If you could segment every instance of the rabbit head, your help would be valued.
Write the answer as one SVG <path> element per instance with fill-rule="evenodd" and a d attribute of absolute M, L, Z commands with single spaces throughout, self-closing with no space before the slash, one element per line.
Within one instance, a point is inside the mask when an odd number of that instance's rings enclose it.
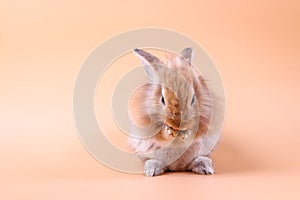
<path fill-rule="evenodd" d="M 138 97 L 139 96 L 140 101 L 136 101 L 135 107 L 141 109 L 137 113 L 137 118 L 151 126 L 157 138 L 167 139 L 174 138 L 180 135 L 188 136 L 190 134 L 199 135 L 204 134 L 209 124 L 210 114 L 210 96 L 206 85 L 200 74 L 191 63 L 192 62 L 193 50 L 190 48 L 186 48 L 181 52 L 181 56 L 170 53 L 166 53 L 167 62 L 165 63 L 153 55 L 141 49 L 135 49 L 134 52 L 142 61 L 145 71 L 151 82 L 140 89 Z"/>

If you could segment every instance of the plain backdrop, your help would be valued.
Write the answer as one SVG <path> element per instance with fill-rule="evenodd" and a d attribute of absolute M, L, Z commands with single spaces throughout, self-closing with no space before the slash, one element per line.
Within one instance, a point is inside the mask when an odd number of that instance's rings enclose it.
<path fill-rule="evenodd" d="M 48 0 L 42 1 L 30 0 L 26 1 L 0 0 L 0 192 L 0 199 L 184 199 L 299 199 L 300 171 L 300 127 L 299 123 L 300 103 L 300 4 L 297 0 L 281 1 L 204 1 L 138 0 L 116 1 Z M 220 71 L 226 91 L 227 102 L 225 127 L 220 142 L 213 155 L 216 167 L 216 174 L 212 176 L 203 176 L 190 173 L 170 173 L 153 178 L 117 172 L 103 166 L 90 156 L 81 144 L 76 132 L 73 119 L 72 98 L 74 84 L 82 63 L 96 46 L 117 33 L 141 27 L 160 27 L 178 31 L 192 38 L 203 46 Z M 112 138 L 118 138 L 115 134 Z"/>

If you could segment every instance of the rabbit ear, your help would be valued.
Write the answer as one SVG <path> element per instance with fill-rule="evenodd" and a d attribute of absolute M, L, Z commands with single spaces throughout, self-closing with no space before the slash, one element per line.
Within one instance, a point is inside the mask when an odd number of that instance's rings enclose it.
<path fill-rule="evenodd" d="M 144 68 L 147 74 L 151 79 L 154 78 L 155 74 L 156 70 L 157 72 L 159 68 L 159 66 L 163 64 L 163 62 L 153 55 L 141 49 L 136 49 L 138 48 L 134 49 L 134 54 L 141 59 L 144 66 Z"/>
<path fill-rule="evenodd" d="M 193 58 L 193 49 L 191 48 L 186 48 L 182 50 L 181 54 L 184 58 L 184 59 L 190 63 L 192 62 Z"/>

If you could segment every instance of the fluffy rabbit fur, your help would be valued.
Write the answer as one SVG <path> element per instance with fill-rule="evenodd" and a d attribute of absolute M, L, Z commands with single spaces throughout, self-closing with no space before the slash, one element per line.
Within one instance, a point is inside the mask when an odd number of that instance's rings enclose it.
<path fill-rule="evenodd" d="M 213 174 L 214 172 L 212 160 L 206 155 L 199 154 L 203 139 L 209 127 L 211 116 L 211 96 L 204 80 L 200 74 L 191 63 L 193 52 L 192 48 L 186 48 L 181 52 L 181 56 L 169 53 L 166 53 L 167 62 L 165 63 L 153 55 L 141 49 L 135 49 L 134 52 L 142 61 L 144 65 L 145 71 L 151 81 L 147 84 L 142 86 L 134 92 L 130 101 L 129 111 L 133 121 L 132 136 L 129 141 L 137 156 L 145 162 L 144 166 L 145 176 L 156 176 L 168 171 L 192 171 L 201 174 Z"/>

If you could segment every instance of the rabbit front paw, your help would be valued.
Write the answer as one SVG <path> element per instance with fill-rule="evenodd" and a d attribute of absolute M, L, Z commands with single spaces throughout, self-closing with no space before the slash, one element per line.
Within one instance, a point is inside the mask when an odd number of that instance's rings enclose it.
<path fill-rule="evenodd" d="M 160 161 L 153 159 L 151 159 L 146 161 L 144 167 L 144 171 L 145 175 L 149 177 L 156 176 L 157 176 L 163 173 L 164 172 L 163 165 Z"/>
<path fill-rule="evenodd" d="M 212 159 L 208 157 L 204 156 L 200 156 L 195 159 L 194 160 L 192 164 L 192 171 L 197 173 L 199 174 L 210 175 L 214 174 L 214 169 Z"/>

